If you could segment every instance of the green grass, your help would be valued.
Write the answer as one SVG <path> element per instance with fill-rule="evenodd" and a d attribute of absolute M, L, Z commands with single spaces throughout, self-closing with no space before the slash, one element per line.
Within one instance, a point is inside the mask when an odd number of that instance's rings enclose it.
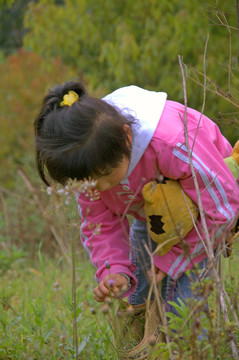
<path fill-rule="evenodd" d="M 43 360 L 52 359 L 75 359 L 72 336 L 73 313 L 71 297 L 72 292 L 71 285 L 72 276 L 70 267 L 61 259 L 57 261 L 42 259 L 40 263 L 34 265 L 27 263 L 19 265 L 15 265 L 1 277 L 0 290 L 0 359 L 30 359 Z M 101 305 L 96 303 L 93 297 L 93 289 L 95 285 L 93 268 L 86 259 L 77 269 L 77 318 L 79 354 L 79 359 L 114 359 L 114 351 L 111 339 L 111 332 L 107 320 L 101 310 Z M 92 308 L 95 308 L 96 314 L 92 314 Z"/>
<path fill-rule="evenodd" d="M 52 259 L 38 251 L 38 260 L 32 263 L 26 258 L 26 253 L 20 252 L 14 257 L 9 257 L 4 266 L 0 279 L 0 360 L 59 360 L 76 359 L 73 340 L 72 272 L 71 267 L 64 258 Z M 112 343 L 112 332 L 106 316 L 102 311 L 102 305 L 94 301 L 93 290 L 96 285 L 94 278 L 95 269 L 86 258 L 76 263 L 77 289 L 77 305 L 78 359 L 103 360 L 114 360 L 119 359 Z M 226 324 L 221 320 L 219 326 L 217 321 L 218 312 L 215 313 L 215 303 L 219 304 L 217 299 L 212 297 L 210 301 L 210 314 L 204 319 L 209 331 L 211 342 L 196 343 L 192 336 L 192 329 L 197 332 L 197 324 L 202 320 L 192 317 L 189 328 L 183 325 L 188 317 L 190 310 L 182 308 L 182 320 L 171 320 L 177 333 L 184 327 L 184 332 L 172 341 L 172 348 L 185 354 L 190 358 L 191 354 L 202 349 L 208 355 L 202 360 L 227 360 L 232 359 L 227 331 L 230 327 L 239 341 L 239 332 L 231 315 L 230 318 L 231 322 Z M 237 266 L 238 255 L 235 255 L 228 260 L 222 260 L 223 275 L 225 286 L 232 300 L 235 296 L 239 285 Z M 163 346 L 164 352 L 163 360 L 168 360 L 167 347 Z M 238 314 L 238 304 L 236 300 L 234 309 Z M 118 301 L 114 299 L 115 307 L 118 306 Z M 180 359 L 187 359 L 183 355 Z"/>

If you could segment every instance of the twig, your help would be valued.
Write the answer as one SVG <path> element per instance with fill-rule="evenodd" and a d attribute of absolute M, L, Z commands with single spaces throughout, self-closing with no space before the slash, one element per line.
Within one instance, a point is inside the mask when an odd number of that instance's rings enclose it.
<path fill-rule="evenodd" d="M 156 300 L 159 313 L 162 320 L 164 329 L 166 330 L 167 328 L 167 320 L 162 308 L 161 300 L 160 300 L 157 286 L 156 279 L 155 270 L 154 266 L 153 255 L 146 243 L 144 243 L 144 246 L 149 256 L 151 265 L 152 273 L 153 271 L 152 278 L 153 286 L 155 298 Z M 165 336 L 169 354 L 171 360 L 172 356 L 172 353 L 171 345 L 168 333 L 165 331 Z"/>
<path fill-rule="evenodd" d="M 182 191 L 184 198 L 185 201 L 189 212 L 191 218 L 195 229 L 199 238 L 199 240 L 203 243 L 205 250 L 207 254 L 208 257 L 208 254 L 206 246 L 202 237 L 198 229 L 197 225 L 190 209 L 186 198 L 185 195 L 186 194 Z"/>
<path fill-rule="evenodd" d="M 75 348 L 75 358 L 78 359 L 78 342 L 77 323 L 77 308 L 76 289 L 76 248 L 75 239 L 73 235 L 72 238 L 72 242 L 71 240 L 72 250 L 72 297 L 73 317 L 73 348 Z"/>
<path fill-rule="evenodd" d="M 207 86 L 205 88 L 206 90 L 215 94 L 221 97 L 232 104 L 237 108 L 239 108 L 239 104 L 238 100 L 233 97 L 232 94 L 229 93 L 224 90 L 220 87 L 213 81 L 207 76 L 206 75 L 207 83 L 213 85 L 214 87 L 214 89 L 211 88 Z M 203 85 L 199 80 L 197 80 L 192 76 L 188 75 L 188 78 L 195 82 L 197 84 L 203 87 L 204 87 L 204 83 Z M 199 70 L 192 66 L 188 66 L 188 68 L 200 75 L 203 76 L 203 73 L 199 71 Z"/>
<path fill-rule="evenodd" d="M 232 56 L 231 41 L 231 31 L 229 25 L 227 21 L 227 19 L 224 13 L 221 13 L 223 17 L 224 21 L 224 23 L 218 15 L 216 15 L 220 23 L 227 28 L 229 35 L 229 54 L 228 71 L 228 91 L 230 94 L 231 85 L 230 87 L 231 79 L 231 60 Z"/>
<path fill-rule="evenodd" d="M 203 90 L 203 102 L 201 111 L 200 116 L 197 127 L 194 138 L 192 146 L 191 153 L 192 154 L 196 139 L 199 127 L 201 121 L 202 115 L 204 112 L 205 105 L 206 101 L 206 78 L 204 75 Z M 209 39 L 209 34 L 207 34 L 207 37 L 204 50 L 203 65 L 204 74 L 206 74 L 206 57 L 207 47 Z"/>
<path fill-rule="evenodd" d="M 225 294 L 225 290 L 218 274 L 215 264 L 215 259 L 212 244 L 210 238 L 209 232 L 207 226 L 201 198 L 199 187 L 196 176 L 195 171 L 193 166 L 191 153 L 188 136 L 187 125 L 187 99 L 186 86 L 185 75 L 182 61 L 180 56 L 178 56 L 179 63 L 181 71 L 183 84 L 185 112 L 184 113 L 184 126 L 185 140 L 189 158 L 189 163 L 193 179 L 198 201 L 198 206 L 201 218 L 202 225 L 205 237 L 205 241 L 208 251 L 208 258 L 209 264 L 207 265 L 211 268 L 216 281 L 220 301 L 223 315 L 225 322 L 229 322 L 228 312 L 224 296 Z M 234 335 L 232 331 L 228 329 L 230 345 L 232 350 L 233 355 L 235 360 L 239 358 Z"/>

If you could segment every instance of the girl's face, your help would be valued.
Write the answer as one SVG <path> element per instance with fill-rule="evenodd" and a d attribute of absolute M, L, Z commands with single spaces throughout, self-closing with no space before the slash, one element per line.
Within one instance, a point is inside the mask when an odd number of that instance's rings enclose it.
<path fill-rule="evenodd" d="M 129 159 L 125 156 L 122 161 L 118 166 L 119 167 L 115 168 L 107 175 L 102 176 L 95 180 L 96 181 L 96 185 L 95 186 L 98 191 L 104 191 L 109 189 L 119 184 L 125 177 L 127 173 L 129 165 Z"/>

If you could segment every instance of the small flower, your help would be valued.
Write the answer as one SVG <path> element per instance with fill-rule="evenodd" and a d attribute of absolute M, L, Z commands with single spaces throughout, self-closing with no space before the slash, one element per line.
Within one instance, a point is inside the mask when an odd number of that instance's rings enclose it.
<path fill-rule="evenodd" d="M 64 190 L 65 189 L 61 188 L 57 190 L 57 193 L 60 194 L 64 194 Z"/>
<path fill-rule="evenodd" d="M 116 314 L 117 317 L 121 318 L 123 314 L 122 313 L 119 309 Z"/>
<path fill-rule="evenodd" d="M 111 278 L 108 282 L 111 289 L 114 285 L 115 281 L 112 279 Z"/>
<path fill-rule="evenodd" d="M 54 291 L 60 291 L 61 289 L 60 285 L 58 281 L 57 280 L 54 284 Z"/>
<path fill-rule="evenodd" d="M 52 189 L 49 185 L 49 187 L 47 187 L 47 194 L 50 195 L 52 194 Z"/>
<path fill-rule="evenodd" d="M 91 312 L 94 316 L 96 313 L 96 312 L 95 308 L 91 308 Z"/>
<path fill-rule="evenodd" d="M 110 264 L 108 260 L 107 261 L 106 259 L 105 264 L 106 269 L 110 269 Z"/>

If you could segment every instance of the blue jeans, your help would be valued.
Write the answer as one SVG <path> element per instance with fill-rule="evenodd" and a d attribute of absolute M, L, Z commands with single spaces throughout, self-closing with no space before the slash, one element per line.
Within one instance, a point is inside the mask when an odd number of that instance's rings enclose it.
<path fill-rule="evenodd" d="M 149 256 L 144 245 L 145 242 L 152 252 L 156 247 L 158 245 L 148 237 L 146 222 L 137 220 L 134 220 L 131 230 L 131 247 L 132 249 L 131 254 L 133 263 L 138 267 L 135 273 L 134 273 L 138 281 L 137 287 L 134 293 L 129 298 L 130 305 L 138 305 L 146 302 L 149 289 L 149 284 L 146 273 L 151 266 Z M 193 269 L 188 272 L 181 275 L 177 280 L 173 280 L 171 277 L 167 276 L 162 280 L 162 289 L 161 294 L 166 306 L 166 311 L 176 312 L 174 308 L 168 304 L 168 301 L 174 301 L 179 304 L 178 299 L 179 298 L 183 301 L 192 297 L 197 298 L 197 296 L 192 292 L 191 287 L 192 282 L 196 281 L 197 277 L 195 272 Z M 207 263 L 207 258 L 198 264 L 198 268 L 203 270 L 201 272 L 201 277 L 210 276 L 202 269 L 206 269 Z"/>

